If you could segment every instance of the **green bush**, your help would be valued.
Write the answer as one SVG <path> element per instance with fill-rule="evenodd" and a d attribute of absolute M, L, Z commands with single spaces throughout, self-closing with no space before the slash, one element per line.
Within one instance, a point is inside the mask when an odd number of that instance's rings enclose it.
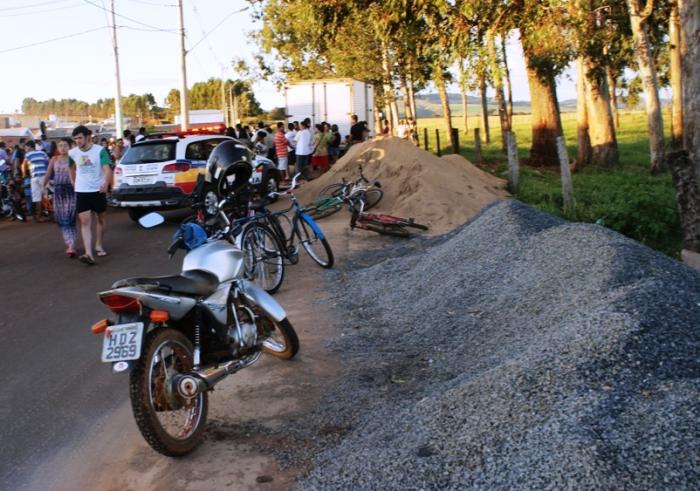
<path fill-rule="evenodd" d="M 547 212 L 575 221 L 592 223 L 597 222 L 674 257 L 679 258 L 682 233 L 677 208 L 675 192 L 670 175 L 651 176 L 645 167 L 626 167 L 614 170 L 589 169 L 573 177 L 573 182 L 576 207 L 564 214 L 558 173 L 551 171 L 543 171 L 522 167 L 520 185 L 517 198 Z"/>

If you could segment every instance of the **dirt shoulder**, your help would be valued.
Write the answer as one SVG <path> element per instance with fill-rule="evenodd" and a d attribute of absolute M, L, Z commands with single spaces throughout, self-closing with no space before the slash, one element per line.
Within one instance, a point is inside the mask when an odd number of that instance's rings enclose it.
<path fill-rule="evenodd" d="M 338 275 L 336 271 L 327 272 L 318 267 L 302 252 L 300 264 L 286 268 L 285 282 L 275 297 L 284 307 L 300 338 L 301 347 L 298 357 L 288 362 L 264 356 L 259 363 L 220 383 L 210 397 L 210 408 L 205 441 L 192 455 L 181 459 L 166 458 L 156 453 L 143 441 L 133 420 L 127 394 L 127 377 L 123 376 L 123 392 L 114 395 L 125 400 L 117 411 L 104 417 L 80 444 L 70 449 L 60 449 L 54 458 L 36 470 L 29 487 L 46 489 L 157 490 L 173 489 L 204 490 L 227 488 L 240 490 L 257 489 L 264 483 L 266 489 L 291 489 L 296 476 L 308 470 L 303 463 L 313 454 L 314 435 L 300 435 L 287 429 L 288 422 L 303 420 L 339 371 L 339 360 L 325 347 L 328 341 L 339 335 L 341 319 L 337 319 L 324 287 L 324 275 Z M 348 230 L 348 215 L 344 211 L 320 223 L 331 243 L 338 264 L 343 264 L 352 252 L 359 249 L 381 247 L 387 240 L 368 232 Z M 295 458 L 280 463 L 272 454 L 280 455 L 280 449 Z M 332 428 L 318 428 L 323 436 L 336 430 Z"/>

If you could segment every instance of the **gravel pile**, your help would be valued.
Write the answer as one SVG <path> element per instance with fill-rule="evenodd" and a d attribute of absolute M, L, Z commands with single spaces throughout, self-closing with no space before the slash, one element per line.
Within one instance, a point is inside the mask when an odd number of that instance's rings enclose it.
<path fill-rule="evenodd" d="M 337 428 L 340 435 L 315 456 L 315 466 L 299 485 L 300 489 L 397 489 L 692 488 L 700 484 L 700 275 L 677 262 L 619 234 L 599 226 L 567 223 L 512 200 L 493 204 L 471 222 L 438 241 L 428 242 L 408 251 L 404 245 L 393 258 L 390 251 L 358 258 L 353 267 L 339 274 L 335 301 L 347 322 L 343 336 L 330 344 L 343 358 L 347 371 L 311 421 L 318 427 Z"/>

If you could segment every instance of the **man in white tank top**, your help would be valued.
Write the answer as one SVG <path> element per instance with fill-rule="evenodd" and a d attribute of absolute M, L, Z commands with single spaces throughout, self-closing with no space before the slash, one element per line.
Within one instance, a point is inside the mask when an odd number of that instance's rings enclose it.
<path fill-rule="evenodd" d="M 108 255 L 103 246 L 104 233 L 106 226 L 106 194 L 111 178 L 110 158 L 107 149 L 91 142 L 89 129 L 82 125 L 75 128 L 72 133 L 76 146 L 69 151 L 69 168 L 76 194 L 76 212 L 79 218 L 85 253 L 79 257 L 81 261 L 89 265 L 94 265 L 92 226 L 92 213 L 97 215 L 94 252 L 99 257 Z"/>

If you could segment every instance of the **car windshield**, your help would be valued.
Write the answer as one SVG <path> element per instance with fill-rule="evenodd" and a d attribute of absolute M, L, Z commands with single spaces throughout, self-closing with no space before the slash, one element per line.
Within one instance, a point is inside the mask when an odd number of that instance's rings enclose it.
<path fill-rule="evenodd" d="M 162 162 L 175 159 L 176 146 L 176 142 L 172 141 L 158 141 L 156 142 L 148 142 L 134 145 L 128 149 L 120 163 L 124 165 L 143 163 L 147 163 Z"/>

